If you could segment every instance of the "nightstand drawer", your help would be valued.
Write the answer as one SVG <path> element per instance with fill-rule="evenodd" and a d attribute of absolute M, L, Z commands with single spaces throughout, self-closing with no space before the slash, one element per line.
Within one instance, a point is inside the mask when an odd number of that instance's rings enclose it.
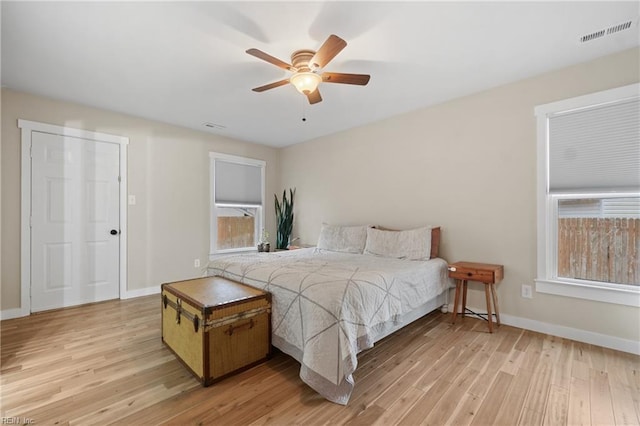
<path fill-rule="evenodd" d="M 503 279 L 503 269 L 502 265 L 477 264 L 470 262 L 457 262 L 454 264 L 450 265 L 449 273 L 449 277 L 461 280 L 474 281 L 486 283 L 496 283 Z"/>

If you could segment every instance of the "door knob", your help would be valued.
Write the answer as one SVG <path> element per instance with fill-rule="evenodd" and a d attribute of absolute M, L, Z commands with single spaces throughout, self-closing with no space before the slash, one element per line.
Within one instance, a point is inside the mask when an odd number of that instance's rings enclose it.
<path fill-rule="evenodd" d="M 110 232 L 111 235 L 116 235 L 120 232 L 118 230 L 114 229 L 113 228 Z"/>

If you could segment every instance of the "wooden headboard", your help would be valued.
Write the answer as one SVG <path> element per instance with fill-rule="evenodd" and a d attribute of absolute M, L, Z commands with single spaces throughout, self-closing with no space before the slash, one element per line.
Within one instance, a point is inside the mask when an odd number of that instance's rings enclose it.
<path fill-rule="evenodd" d="M 439 257 L 439 250 L 441 235 L 441 227 L 433 227 L 431 234 L 431 240 L 430 259 Z M 373 228 L 382 230 L 391 231 L 399 231 L 395 229 L 386 228 L 382 226 L 373 226 Z"/>
<path fill-rule="evenodd" d="M 431 240 L 431 245 L 430 258 L 432 259 L 438 257 L 439 257 L 439 249 L 441 233 L 441 228 L 439 227 L 434 227 L 433 229 L 432 227 Z"/>

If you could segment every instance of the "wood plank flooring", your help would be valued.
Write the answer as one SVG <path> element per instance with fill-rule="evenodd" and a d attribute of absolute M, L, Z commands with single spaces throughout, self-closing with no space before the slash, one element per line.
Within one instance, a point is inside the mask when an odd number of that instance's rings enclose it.
<path fill-rule="evenodd" d="M 17 420 L 40 425 L 110 425 L 235 425 L 343 424 L 348 425 L 468 425 L 589 425 L 640 424 L 640 357 L 633 355 L 502 325 L 495 334 L 488 334 L 485 322 L 466 317 L 452 326 L 449 316 L 434 312 L 390 336 L 359 356 L 359 366 L 354 375 L 356 384 L 350 403 L 345 407 L 326 401 L 298 379 L 299 365 L 291 358 L 279 352 L 270 361 L 204 389 L 161 343 L 159 295 L 128 300 L 107 302 L 43 313 L 0 323 L 1 365 L 0 413 L 15 425 Z"/>

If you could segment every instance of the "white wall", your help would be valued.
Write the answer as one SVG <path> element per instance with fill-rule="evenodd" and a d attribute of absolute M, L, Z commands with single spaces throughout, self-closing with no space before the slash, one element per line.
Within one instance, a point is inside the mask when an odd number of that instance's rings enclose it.
<path fill-rule="evenodd" d="M 480 93 L 443 104 L 283 149 L 280 156 L 282 187 L 297 187 L 295 235 L 300 236 L 303 243 L 315 244 L 322 221 L 335 224 L 377 224 L 394 228 L 409 228 L 422 225 L 441 225 L 443 233 L 442 257 L 451 262 L 462 260 L 503 264 L 505 268 L 505 279 L 498 287 L 501 313 L 530 322 L 543 322 L 633 342 L 640 341 L 640 310 L 636 308 L 535 293 L 533 300 L 520 297 L 522 284 L 534 285 L 536 266 L 536 126 L 534 106 L 638 82 L 640 76 L 638 48 L 621 53 Z M 481 284 L 470 283 L 470 306 L 485 307 Z"/>
<path fill-rule="evenodd" d="M 213 151 L 266 160 L 266 184 L 267 206 L 271 206 L 269 195 L 279 192 L 278 150 L 266 146 L 241 142 L 213 134 L 195 131 L 75 104 L 53 100 L 2 88 L 2 121 L 1 170 L 2 198 L 1 215 L 2 225 L 0 310 L 5 311 L 20 307 L 20 134 L 16 120 L 22 119 L 129 137 L 128 156 L 128 193 L 137 196 L 136 205 L 128 206 L 128 289 L 138 295 L 154 290 L 163 282 L 199 276 L 202 271 L 193 267 L 194 259 L 199 258 L 203 266 L 207 264 L 209 249 L 209 152 Z M 267 230 L 275 236 L 275 221 L 273 208 L 266 208 Z"/>

